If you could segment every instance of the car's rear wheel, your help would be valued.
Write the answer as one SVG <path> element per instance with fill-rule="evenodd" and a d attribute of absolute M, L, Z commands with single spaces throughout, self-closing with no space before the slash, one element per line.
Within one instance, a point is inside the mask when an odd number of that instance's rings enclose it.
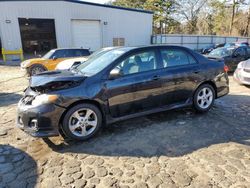
<path fill-rule="evenodd" d="M 47 71 L 47 69 L 41 65 L 32 65 L 29 69 L 29 75 L 32 76 L 42 72 Z"/>
<path fill-rule="evenodd" d="M 194 107 L 198 112 L 207 112 L 212 106 L 214 102 L 215 98 L 215 91 L 213 87 L 211 85 L 207 84 L 203 84 L 197 89 L 194 95 L 193 101 Z"/>
<path fill-rule="evenodd" d="M 89 104 L 80 104 L 71 108 L 66 114 L 63 120 L 62 125 L 62 129 L 65 135 L 70 138 L 76 140 L 86 140 L 92 137 L 100 130 L 102 123 L 102 115 L 100 111 L 95 105 Z"/>

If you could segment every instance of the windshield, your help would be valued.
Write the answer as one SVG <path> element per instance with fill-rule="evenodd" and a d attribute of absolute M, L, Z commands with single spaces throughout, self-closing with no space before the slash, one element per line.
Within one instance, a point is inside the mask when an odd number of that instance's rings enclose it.
<path fill-rule="evenodd" d="M 116 49 L 99 53 L 94 56 L 91 55 L 91 58 L 90 58 L 84 63 L 78 66 L 77 69 L 78 70 L 83 73 L 89 74 L 93 75 L 99 72 L 109 65 L 116 59 L 129 50 L 126 48 L 122 48 L 124 49 Z"/>
<path fill-rule="evenodd" d="M 235 45 L 235 43 L 226 43 L 224 47 L 228 48 L 229 47 L 234 47 Z"/>
<path fill-rule="evenodd" d="M 210 56 L 224 57 L 232 55 L 232 53 L 233 49 L 223 48 L 220 48 L 216 49 L 210 52 L 209 55 Z"/>
<path fill-rule="evenodd" d="M 46 59 L 50 59 L 53 54 L 54 54 L 55 50 L 51 50 L 45 54 L 42 58 Z"/>

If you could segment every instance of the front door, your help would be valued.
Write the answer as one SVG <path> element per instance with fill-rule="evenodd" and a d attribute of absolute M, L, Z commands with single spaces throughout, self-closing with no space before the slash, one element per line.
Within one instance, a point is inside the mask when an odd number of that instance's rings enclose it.
<path fill-rule="evenodd" d="M 106 88 L 110 110 L 111 115 L 114 117 L 119 117 L 135 113 L 140 112 L 146 111 L 155 108 L 159 106 L 161 102 L 159 98 L 161 94 L 161 80 L 159 76 L 158 62 L 156 52 L 157 51 L 151 50 L 147 51 L 141 51 L 133 54 L 129 56 L 115 66 L 120 69 L 123 75 L 113 80 L 108 80 L 106 83 Z"/>

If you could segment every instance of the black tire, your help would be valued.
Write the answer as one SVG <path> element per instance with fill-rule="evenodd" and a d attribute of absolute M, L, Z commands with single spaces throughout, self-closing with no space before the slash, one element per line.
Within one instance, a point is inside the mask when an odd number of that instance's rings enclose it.
<path fill-rule="evenodd" d="M 44 66 L 37 64 L 32 65 L 29 69 L 29 75 L 32 76 L 42 72 L 47 71 L 47 70 Z"/>
<path fill-rule="evenodd" d="M 102 115 L 100 110 L 94 105 L 86 103 L 82 104 L 79 104 L 75 106 L 74 106 L 70 109 L 68 111 L 65 115 L 62 122 L 62 130 L 66 136 L 67 137 L 74 140 L 84 141 L 89 139 L 96 135 L 100 129 L 102 125 Z M 83 136 L 78 136 L 72 133 L 72 132 L 70 129 L 70 124 L 69 126 L 70 120 L 70 119 L 74 113 L 83 109 L 89 109 L 95 113 L 97 120 L 97 124 L 93 131 L 89 135 Z"/>
<path fill-rule="evenodd" d="M 197 90 L 195 92 L 193 98 L 193 105 L 196 111 L 200 113 L 204 113 L 210 110 L 211 107 L 213 106 L 215 98 L 215 91 L 213 87 L 209 84 L 204 84 L 200 86 L 199 86 Z M 203 109 L 201 106 L 203 105 L 201 105 L 202 101 L 201 100 L 203 99 L 200 99 L 202 96 L 199 95 L 203 92 L 204 92 L 204 88 L 206 92 L 207 91 L 211 91 L 212 93 L 212 101 L 209 97 L 209 101 L 208 99 L 204 99 L 206 102 L 207 100 L 207 107 L 205 104 Z M 199 99 L 198 98 L 199 96 Z"/>

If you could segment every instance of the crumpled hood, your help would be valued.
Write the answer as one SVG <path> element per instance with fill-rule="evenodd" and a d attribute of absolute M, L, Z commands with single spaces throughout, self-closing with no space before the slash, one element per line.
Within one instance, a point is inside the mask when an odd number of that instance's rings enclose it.
<path fill-rule="evenodd" d="M 64 70 L 66 71 L 51 71 L 45 72 L 32 76 L 30 80 L 30 87 L 34 89 L 45 90 L 47 89 L 52 90 L 51 88 L 55 88 L 53 89 L 56 90 L 60 89 L 61 86 L 67 84 L 74 85 L 74 84 L 82 82 L 86 77 L 85 77 L 82 75 L 74 73 L 70 71 Z M 64 89 L 66 88 L 61 88 Z"/>

